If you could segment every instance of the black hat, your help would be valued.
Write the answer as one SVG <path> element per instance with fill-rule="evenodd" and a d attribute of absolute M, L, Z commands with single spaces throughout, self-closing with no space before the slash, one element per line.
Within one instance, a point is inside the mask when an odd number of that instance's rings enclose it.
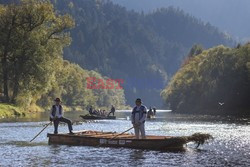
<path fill-rule="evenodd" d="M 142 101 L 139 97 L 138 99 L 137 97 L 136 102 L 138 102 L 142 103 Z"/>
<path fill-rule="evenodd" d="M 61 102 L 60 98 L 57 98 L 53 101 L 60 102 Z"/>

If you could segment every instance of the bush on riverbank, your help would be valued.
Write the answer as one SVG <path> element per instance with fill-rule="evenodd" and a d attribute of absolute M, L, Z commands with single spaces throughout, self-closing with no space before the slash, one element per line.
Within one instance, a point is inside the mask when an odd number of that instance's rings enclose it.
<path fill-rule="evenodd" d="M 8 104 L 0 103 L 0 119 L 2 118 L 15 117 L 19 117 L 24 116 L 27 114 L 18 107 L 10 104 Z"/>

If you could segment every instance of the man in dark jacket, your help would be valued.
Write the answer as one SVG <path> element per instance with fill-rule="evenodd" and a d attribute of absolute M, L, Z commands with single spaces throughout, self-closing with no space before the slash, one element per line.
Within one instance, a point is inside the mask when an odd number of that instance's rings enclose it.
<path fill-rule="evenodd" d="M 112 113 L 114 117 L 115 109 L 115 108 L 112 104 L 111 110 L 108 115 L 108 116 Z"/>
<path fill-rule="evenodd" d="M 54 125 L 54 134 L 58 134 L 58 128 L 59 122 L 64 122 L 68 124 L 69 133 L 72 134 L 73 134 L 72 130 L 73 130 L 72 126 L 72 122 L 70 120 L 63 117 L 63 107 L 62 107 L 60 98 L 56 98 L 55 101 L 55 105 L 53 105 L 51 110 L 50 121 L 53 121 Z"/>

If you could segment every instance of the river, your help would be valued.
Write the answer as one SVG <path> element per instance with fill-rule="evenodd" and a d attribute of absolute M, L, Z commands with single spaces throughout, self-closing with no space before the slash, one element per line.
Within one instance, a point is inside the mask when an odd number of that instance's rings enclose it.
<path fill-rule="evenodd" d="M 215 139 L 195 150 L 195 144 L 188 144 L 186 150 L 182 152 L 166 152 L 118 148 L 81 147 L 60 145 L 48 145 L 46 134 L 54 131 L 50 125 L 40 136 L 31 143 L 29 142 L 43 127 L 48 122 L 46 114 L 40 114 L 37 118 L 27 119 L 22 119 L 6 120 L 0 124 L 0 166 L 79 166 L 169 166 L 197 167 L 206 166 L 233 166 L 250 166 L 250 119 L 237 118 L 231 117 L 202 116 L 184 115 L 180 115 L 167 112 L 158 112 L 155 120 L 150 120 L 146 122 L 146 133 L 156 135 L 170 135 L 175 136 L 190 135 L 197 132 L 208 133 L 212 135 Z M 96 130 L 121 132 L 131 127 L 130 121 L 128 119 L 129 113 L 125 112 L 117 112 L 118 120 L 84 121 L 82 124 L 74 125 L 74 130 L 81 130 L 85 129 Z M 81 120 L 78 113 L 73 112 L 71 113 L 65 113 L 65 117 L 68 117 L 73 120 Z M 63 125 L 59 127 L 59 132 L 67 132 L 67 126 Z"/>

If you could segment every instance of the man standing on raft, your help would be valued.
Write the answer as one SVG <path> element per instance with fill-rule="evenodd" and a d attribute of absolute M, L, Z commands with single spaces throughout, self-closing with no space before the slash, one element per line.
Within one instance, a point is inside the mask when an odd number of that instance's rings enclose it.
<path fill-rule="evenodd" d="M 73 134 L 72 129 L 73 131 L 72 126 L 72 122 L 70 120 L 63 117 L 63 108 L 61 104 L 60 105 L 61 101 L 60 98 L 57 98 L 53 101 L 55 101 L 55 105 L 53 105 L 51 110 L 50 121 L 53 121 L 54 125 L 54 134 L 58 134 L 58 128 L 59 122 L 63 122 L 68 124 L 69 133 L 72 134 Z"/>
<path fill-rule="evenodd" d="M 135 102 L 136 106 L 133 109 L 131 118 L 133 126 L 134 126 L 135 134 L 137 139 L 139 139 L 139 134 L 141 134 L 141 138 L 144 139 L 146 138 L 145 133 L 145 125 L 144 125 L 146 118 L 147 113 L 147 109 L 146 106 L 142 105 L 142 102 L 140 98 L 138 98 L 138 100 L 137 98 Z"/>

